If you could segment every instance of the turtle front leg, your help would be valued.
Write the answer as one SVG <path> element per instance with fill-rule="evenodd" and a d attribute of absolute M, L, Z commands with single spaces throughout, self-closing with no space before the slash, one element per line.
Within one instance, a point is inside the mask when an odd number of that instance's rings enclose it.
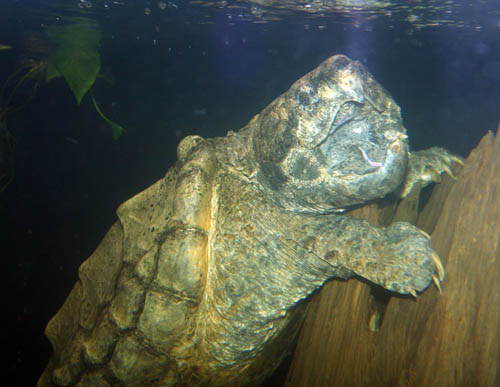
<path fill-rule="evenodd" d="M 414 185 L 421 181 L 422 185 L 422 188 L 433 182 L 440 182 L 440 177 L 443 173 L 447 173 L 451 178 L 456 179 L 451 168 L 454 161 L 455 162 L 463 166 L 463 159 L 460 157 L 451 153 L 444 149 L 439 147 L 431 147 L 431 148 L 416 152 L 411 153 L 409 159 L 409 170 L 402 190 L 399 196 L 404 199 L 411 191 Z"/>
<path fill-rule="evenodd" d="M 417 292 L 422 292 L 433 282 L 441 292 L 440 282 L 444 279 L 445 272 L 439 258 L 430 245 L 430 236 L 407 222 L 397 222 L 386 228 L 378 228 L 371 225 L 366 221 L 345 216 L 328 220 L 322 219 L 313 228 L 315 237 L 314 255 L 329 263 L 332 277 L 345 278 L 356 275 L 396 293 L 417 295 Z"/>

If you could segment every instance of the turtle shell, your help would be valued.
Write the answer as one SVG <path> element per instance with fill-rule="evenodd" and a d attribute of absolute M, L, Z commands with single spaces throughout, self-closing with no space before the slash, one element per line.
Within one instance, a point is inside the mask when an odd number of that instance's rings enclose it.
<path fill-rule="evenodd" d="M 202 328 L 204 320 L 209 319 L 217 326 L 217 315 L 207 303 L 208 296 L 207 277 L 210 266 L 208 239 L 211 225 L 212 196 L 216 194 L 213 183 L 217 168 L 213 143 L 198 136 L 188 136 L 178 146 L 178 161 L 161 180 L 121 205 L 117 212 L 119 220 L 113 225 L 97 249 L 79 268 L 79 279 L 62 307 L 50 321 L 45 332 L 54 347 L 54 353 L 38 384 L 40 386 L 62 386 L 75 385 L 88 386 L 129 385 L 224 384 L 230 380 L 235 385 L 263 379 L 276 368 L 296 333 L 302 319 L 302 309 L 286 318 L 287 329 L 273 339 L 275 343 L 259 355 L 240 361 L 231 359 L 227 362 L 203 349 L 207 341 L 207 330 Z"/>

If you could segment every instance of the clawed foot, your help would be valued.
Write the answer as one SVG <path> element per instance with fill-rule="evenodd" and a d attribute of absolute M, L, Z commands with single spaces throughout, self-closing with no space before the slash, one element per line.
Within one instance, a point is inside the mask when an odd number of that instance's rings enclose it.
<path fill-rule="evenodd" d="M 461 157 L 454 155 L 442 148 L 437 147 L 433 147 L 428 149 L 416 152 L 410 154 L 409 168 L 406 180 L 402 191 L 400 195 L 402 199 L 408 195 L 416 183 L 421 182 L 422 184 L 422 188 L 433 182 L 440 182 L 440 177 L 443 173 L 447 173 L 451 178 L 456 179 L 451 168 L 453 161 L 463 166 L 463 160 Z"/>
<path fill-rule="evenodd" d="M 441 289 L 440 282 L 444 279 L 445 273 L 443 266 L 438 256 L 431 248 L 429 235 L 409 223 L 401 222 L 396 222 L 386 229 L 389 243 L 387 246 L 387 257 L 392 257 L 387 264 L 383 286 L 389 290 L 402 294 L 410 294 L 416 297 L 418 292 L 421 292 L 427 288 L 432 281 L 441 293 Z"/>

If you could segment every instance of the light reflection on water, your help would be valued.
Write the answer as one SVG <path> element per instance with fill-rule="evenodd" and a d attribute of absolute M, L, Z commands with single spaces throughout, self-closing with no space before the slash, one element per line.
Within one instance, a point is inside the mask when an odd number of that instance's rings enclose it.
<path fill-rule="evenodd" d="M 138 15 L 162 17 L 181 17 L 186 24 L 213 24 L 221 11 L 225 14 L 227 23 L 247 23 L 262 24 L 280 21 L 302 24 L 306 30 L 312 27 L 319 30 L 326 30 L 331 23 L 343 23 L 365 30 L 372 28 L 373 22 L 383 23 L 386 28 L 394 28 L 396 24 L 406 23 L 410 32 L 430 27 L 453 26 L 462 29 L 468 29 L 472 32 L 481 32 L 486 27 L 493 25 L 500 31 L 500 3 L 496 1 L 477 0 L 473 1 L 458 0 L 454 1 L 431 0 L 425 2 L 414 0 L 405 1 L 353 0 L 249 0 L 243 1 L 215 0 L 152 0 L 74 0 L 70 2 L 40 0 L 24 3 L 31 4 L 43 13 L 52 10 L 62 11 L 70 15 L 98 15 L 102 12 L 133 10 Z"/>

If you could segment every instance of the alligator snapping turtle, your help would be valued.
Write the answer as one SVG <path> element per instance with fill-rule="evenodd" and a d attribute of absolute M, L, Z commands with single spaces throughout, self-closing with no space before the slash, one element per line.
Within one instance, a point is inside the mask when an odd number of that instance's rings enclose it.
<path fill-rule="evenodd" d="M 461 160 L 439 148 L 410 154 L 398 105 L 359 63 L 341 55 L 331 57 L 295 83 L 237 133 L 230 131 L 225 138 L 204 139 L 198 136 L 188 136 L 178 145 L 178 161 L 162 179 L 118 208 L 118 220 L 93 255 L 80 266 L 79 279 L 62 308 L 47 325 L 46 332 L 55 352 L 39 382 L 39 386 L 182 385 L 255 385 L 270 375 L 280 362 L 303 321 L 305 303 L 300 302 L 330 278 L 362 277 L 393 292 L 414 295 L 426 289 L 433 280 L 438 287 L 445 274 L 442 265 L 430 246 L 428 236 L 410 224 L 401 222 L 379 229 L 361 220 L 338 214 L 342 210 L 395 192 L 403 197 L 416 181 L 436 180 L 443 171 L 451 174 L 450 163 Z"/>

